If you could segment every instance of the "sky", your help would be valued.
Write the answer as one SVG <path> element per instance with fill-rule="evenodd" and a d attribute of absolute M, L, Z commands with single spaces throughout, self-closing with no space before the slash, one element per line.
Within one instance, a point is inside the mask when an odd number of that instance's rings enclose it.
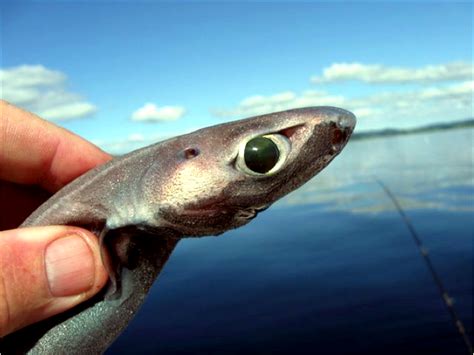
<path fill-rule="evenodd" d="M 473 97 L 473 5 L 469 2 L 269 2 L 246 2 L 54 1 L 16 1 L 1 2 L 1 48 L 0 79 L 2 83 L 2 98 L 73 131 L 112 152 L 124 152 L 168 137 L 231 120 L 298 107 L 329 105 L 352 110 L 358 118 L 357 132 L 391 128 L 407 128 L 471 118 Z"/>

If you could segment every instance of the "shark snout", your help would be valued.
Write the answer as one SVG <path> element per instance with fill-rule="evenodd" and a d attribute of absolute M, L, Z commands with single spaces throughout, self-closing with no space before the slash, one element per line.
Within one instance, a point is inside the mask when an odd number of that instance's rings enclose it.
<path fill-rule="evenodd" d="M 337 155 L 344 147 L 351 136 L 356 124 L 356 118 L 354 114 L 349 111 L 340 108 L 328 106 L 323 106 L 321 107 L 317 107 L 309 108 L 305 113 L 309 114 L 309 118 L 307 121 L 307 127 L 311 127 L 311 138 L 318 148 L 321 149 L 323 145 L 330 146 L 334 156 Z"/>
<path fill-rule="evenodd" d="M 356 124 L 356 119 L 355 115 L 351 112 L 337 107 L 327 106 L 320 106 L 318 107 L 311 107 L 304 109 L 304 113 L 306 117 L 306 122 L 315 127 L 321 124 L 329 124 L 337 126 L 340 130 L 348 130 L 352 131 Z"/>
<path fill-rule="evenodd" d="M 333 123 L 341 130 L 349 130 L 351 133 L 356 124 L 356 119 L 355 115 L 351 112 L 340 108 L 332 107 L 327 108 L 328 111 L 327 120 Z"/>
<path fill-rule="evenodd" d="M 333 146 L 337 150 L 342 149 L 349 139 L 355 127 L 356 123 L 356 118 L 354 114 L 349 111 L 343 109 L 332 107 L 328 107 L 325 122 L 328 123 L 331 131 L 331 142 Z"/>

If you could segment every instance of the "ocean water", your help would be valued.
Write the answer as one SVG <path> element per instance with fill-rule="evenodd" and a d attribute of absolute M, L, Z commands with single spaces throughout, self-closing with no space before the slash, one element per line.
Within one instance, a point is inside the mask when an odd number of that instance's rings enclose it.
<path fill-rule="evenodd" d="M 167 263 L 140 312 L 106 354 L 136 353 L 187 354 L 467 354 L 466 348 L 453 324 L 429 272 L 405 225 L 374 177 L 381 179 L 396 195 L 430 253 L 434 266 L 440 275 L 471 338 L 473 333 L 473 254 L 474 218 L 473 129 L 461 129 L 435 133 L 352 141 L 341 155 L 320 175 L 261 214 L 248 225 L 220 236 L 182 240 Z"/>

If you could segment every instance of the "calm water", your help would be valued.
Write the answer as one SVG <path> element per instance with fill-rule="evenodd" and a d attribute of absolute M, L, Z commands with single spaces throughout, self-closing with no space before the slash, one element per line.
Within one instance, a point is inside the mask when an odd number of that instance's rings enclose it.
<path fill-rule="evenodd" d="M 373 179 L 374 174 L 384 181 L 398 197 L 430 252 L 433 261 L 455 303 L 456 308 L 472 338 L 474 199 L 472 129 L 352 142 L 330 167 L 302 188 L 263 213 L 249 225 L 218 237 L 182 240 L 171 257 L 141 311 L 124 333 L 109 350 L 108 354 L 139 352 L 166 354 L 305 354 L 463 354 L 468 353 L 453 325 L 429 273 L 405 226 L 387 198 Z"/>

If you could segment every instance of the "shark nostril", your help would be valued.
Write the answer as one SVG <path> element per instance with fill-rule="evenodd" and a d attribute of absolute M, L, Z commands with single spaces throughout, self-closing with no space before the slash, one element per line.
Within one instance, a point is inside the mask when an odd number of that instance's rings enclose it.
<path fill-rule="evenodd" d="M 346 128 L 342 129 L 336 124 L 333 124 L 333 129 L 332 144 L 335 145 L 339 145 L 343 143 L 347 140 L 348 136 L 348 132 Z"/>

